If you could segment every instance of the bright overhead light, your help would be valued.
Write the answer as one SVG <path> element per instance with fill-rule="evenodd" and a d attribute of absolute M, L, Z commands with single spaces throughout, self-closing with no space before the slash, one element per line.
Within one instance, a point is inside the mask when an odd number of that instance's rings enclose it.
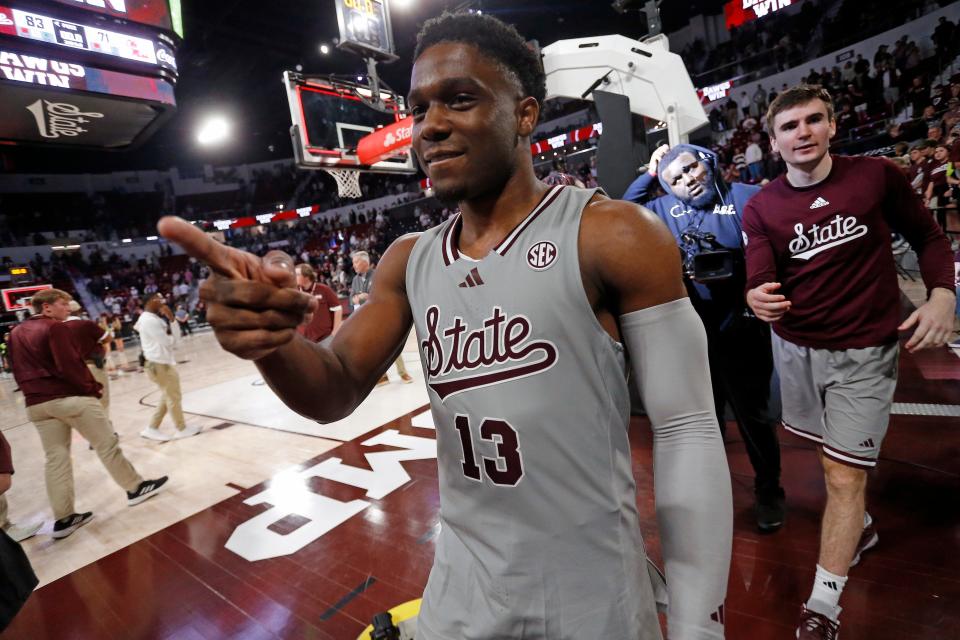
<path fill-rule="evenodd" d="M 319 48 L 321 54 L 325 55 L 329 54 L 330 50 L 329 46 L 326 44 L 321 44 Z"/>
<path fill-rule="evenodd" d="M 391 8 L 404 8 L 404 9 L 409 7 L 413 4 L 412 0 L 392 0 L 391 4 Z"/>
<path fill-rule="evenodd" d="M 197 134 L 197 141 L 202 145 L 206 146 L 219 144 L 225 142 L 229 136 L 231 127 L 228 121 L 223 116 L 212 116 L 205 120 L 201 125 Z"/>

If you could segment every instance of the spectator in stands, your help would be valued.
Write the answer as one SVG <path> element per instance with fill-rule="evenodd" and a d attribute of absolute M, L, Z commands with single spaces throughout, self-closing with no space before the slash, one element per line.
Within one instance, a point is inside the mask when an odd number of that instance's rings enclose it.
<path fill-rule="evenodd" d="M 927 159 L 924 155 L 923 151 L 926 143 L 923 141 L 914 144 L 910 149 L 910 155 L 911 167 L 908 176 L 911 186 L 918 195 L 923 195 L 927 187 L 928 174 Z"/>
<path fill-rule="evenodd" d="M 918 45 L 912 41 L 908 41 L 907 46 L 906 57 L 903 69 L 907 72 L 912 71 L 921 65 L 922 59 Z"/>
<path fill-rule="evenodd" d="M 93 513 L 75 513 L 73 477 L 70 455 L 71 430 L 75 429 L 90 443 L 115 482 L 126 491 L 129 505 L 135 505 L 155 495 L 167 481 L 167 476 L 152 480 L 144 480 L 124 456 L 100 402 L 101 388 L 87 368 L 74 342 L 71 330 L 63 323 L 70 314 L 69 304 L 71 297 L 61 289 L 46 289 L 34 295 L 31 304 L 34 314 L 12 330 L 14 377 L 24 393 L 28 419 L 36 426 L 46 457 L 46 485 L 55 520 L 53 538 L 65 538 L 91 520 Z"/>
<path fill-rule="evenodd" d="M 196 320 L 199 325 L 203 325 L 206 324 L 206 306 L 204 300 L 199 300 L 194 310 Z"/>
<path fill-rule="evenodd" d="M 956 34 L 956 25 L 951 22 L 944 16 L 940 17 L 932 38 L 936 46 L 937 55 L 942 58 L 948 57 L 956 48 L 954 41 Z"/>
<path fill-rule="evenodd" d="M 912 108 L 912 113 L 914 117 L 919 117 L 930 103 L 930 95 L 929 88 L 924 84 L 923 77 L 919 75 L 915 75 L 912 80 L 912 84 L 907 91 L 907 98 Z"/>
<path fill-rule="evenodd" d="M 947 144 L 950 151 L 950 159 L 955 168 L 960 167 L 960 123 L 956 123 L 951 129 L 950 134 L 945 142 Z"/>
<path fill-rule="evenodd" d="M 10 332 L 5 332 L 2 343 L 0 341 L 0 364 L 2 364 L 2 372 L 0 372 L 0 377 L 8 377 L 12 371 L 10 344 Z"/>
<path fill-rule="evenodd" d="M 892 59 L 881 62 L 877 70 L 879 87 L 882 91 L 883 99 L 886 103 L 891 104 L 896 103 L 899 99 L 900 92 L 899 87 L 901 79 Z"/>
<path fill-rule="evenodd" d="M 858 122 L 858 115 L 853 111 L 853 106 L 850 102 L 845 100 L 841 105 L 840 111 L 836 114 L 837 130 L 836 135 L 838 139 L 843 139 L 848 137 L 851 130 L 857 126 Z"/>
<path fill-rule="evenodd" d="M 927 205 L 931 209 L 948 206 L 953 192 L 953 187 L 960 184 L 954 173 L 954 169 L 949 159 L 949 148 L 944 144 L 938 144 L 935 148 L 933 159 L 929 171 L 929 177 L 924 194 L 924 198 Z"/>
<path fill-rule="evenodd" d="M 155 293 L 148 296 L 144 305 L 144 311 L 134 327 L 140 337 L 142 351 L 145 359 L 144 367 L 150 379 L 161 390 L 161 397 L 149 424 L 140 434 L 144 438 L 159 441 L 191 437 L 200 433 L 202 429 L 197 425 L 187 427 L 182 409 L 180 379 L 175 367 L 176 361 L 173 349 L 176 339 L 170 326 L 175 320 L 161 293 Z M 168 411 L 174 420 L 177 433 L 172 438 L 158 429 Z"/>
<path fill-rule="evenodd" d="M 942 127 L 938 124 L 929 127 L 927 131 L 927 139 L 932 143 L 931 147 L 935 149 L 936 145 L 940 144 L 943 140 Z M 933 155 L 931 152 L 931 156 Z"/>
<path fill-rule="evenodd" d="M 737 147 L 732 158 L 732 162 L 737 172 L 740 182 L 749 182 L 749 172 L 743 147 Z"/>
<path fill-rule="evenodd" d="M 893 62 L 893 55 L 888 51 L 888 47 L 885 43 L 878 46 L 878 47 L 873 60 L 874 67 L 878 67 L 884 64 Z"/>
<path fill-rule="evenodd" d="M 751 107 L 753 103 L 751 99 L 748 95 L 746 91 L 742 91 L 740 97 L 738 101 L 741 112 L 744 117 L 751 116 Z"/>
<path fill-rule="evenodd" d="M 943 115 L 943 126 L 951 135 L 956 124 L 960 124 L 960 99 L 952 97 L 947 100 L 947 110 Z"/>
<path fill-rule="evenodd" d="M 758 83 L 752 99 L 752 109 L 751 113 L 755 118 L 760 118 L 765 111 L 767 95 L 761 84 Z"/>
<path fill-rule="evenodd" d="M 297 328 L 298 333 L 313 342 L 319 342 L 336 333 L 341 325 L 343 312 L 340 300 L 336 293 L 328 286 L 317 281 L 316 273 L 309 264 L 303 263 L 295 267 L 298 290 L 314 295 L 318 300 L 317 312 L 309 314 L 304 323 Z"/>
<path fill-rule="evenodd" d="M 125 351 L 122 320 L 119 312 L 114 315 L 110 321 L 110 327 L 113 344 L 116 356 L 120 363 L 117 370 L 122 372 L 128 365 L 128 363 Z"/>
<path fill-rule="evenodd" d="M 731 97 L 727 102 L 725 106 L 725 124 L 727 130 L 734 130 L 737 126 L 740 118 L 739 116 L 737 102 Z"/>
<path fill-rule="evenodd" d="M 354 306 L 354 314 L 367 301 L 374 274 L 374 270 L 371 266 L 369 254 L 365 251 L 359 251 L 352 254 L 353 266 L 355 273 L 350 289 L 351 301 Z M 401 352 L 394 363 L 404 383 L 412 383 L 413 379 L 409 374 L 403 361 Z M 378 382 L 377 386 L 383 385 L 389 382 L 388 376 L 385 372 Z"/>
<path fill-rule="evenodd" d="M 178 304 L 174 313 L 174 317 L 179 327 L 181 337 L 188 335 L 192 335 L 192 330 L 189 323 L 190 318 L 189 313 L 183 304 Z"/>
<path fill-rule="evenodd" d="M 749 144 L 744 153 L 744 161 L 746 162 L 750 180 L 751 183 L 758 183 L 763 177 L 763 152 L 759 144 L 761 137 L 759 133 L 754 133 Z"/>

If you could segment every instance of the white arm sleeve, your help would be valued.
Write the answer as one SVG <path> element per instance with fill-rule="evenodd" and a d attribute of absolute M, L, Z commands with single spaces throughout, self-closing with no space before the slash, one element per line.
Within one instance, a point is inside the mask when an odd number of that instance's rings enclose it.
<path fill-rule="evenodd" d="M 689 299 L 684 298 L 620 316 L 620 323 L 642 401 L 652 424 L 654 438 L 653 450 L 656 509 L 664 558 L 669 598 L 668 620 L 669 638 L 675 640 L 724 638 L 722 605 L 726 592 L 732 545 L 732 497 L 730 475 L 713 401 L 705 330 Z"/>

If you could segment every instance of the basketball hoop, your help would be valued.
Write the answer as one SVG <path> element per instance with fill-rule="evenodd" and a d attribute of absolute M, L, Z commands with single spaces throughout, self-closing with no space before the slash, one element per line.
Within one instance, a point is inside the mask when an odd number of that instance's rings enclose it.
<path fill-rule="evenodd" d="M 323 170 L 334 178 L 337 184 L 338 194 L 341 198 L 360 198 L 363 194 L 359 182 L 360 171 L 351 169 L 341 168 L 328 168 L 324 167 Z"/>

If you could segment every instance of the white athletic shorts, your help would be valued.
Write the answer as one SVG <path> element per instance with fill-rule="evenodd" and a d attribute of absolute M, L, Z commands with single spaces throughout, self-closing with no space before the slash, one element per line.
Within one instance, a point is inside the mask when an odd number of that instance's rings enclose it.
<path fill-rule="evenodd" d="M 838 462 L 860 468 L 874 468 L 889 421 L 889 416 L 897 380 L 899 343 L 859 349 L 831 350 L 802 347 L 785 340 L 773 333 L 773 355 L 780 381 L 782 401 L 782 420 L 785 428 L 792 433 L 820 444 L 825 455 Z"/>

